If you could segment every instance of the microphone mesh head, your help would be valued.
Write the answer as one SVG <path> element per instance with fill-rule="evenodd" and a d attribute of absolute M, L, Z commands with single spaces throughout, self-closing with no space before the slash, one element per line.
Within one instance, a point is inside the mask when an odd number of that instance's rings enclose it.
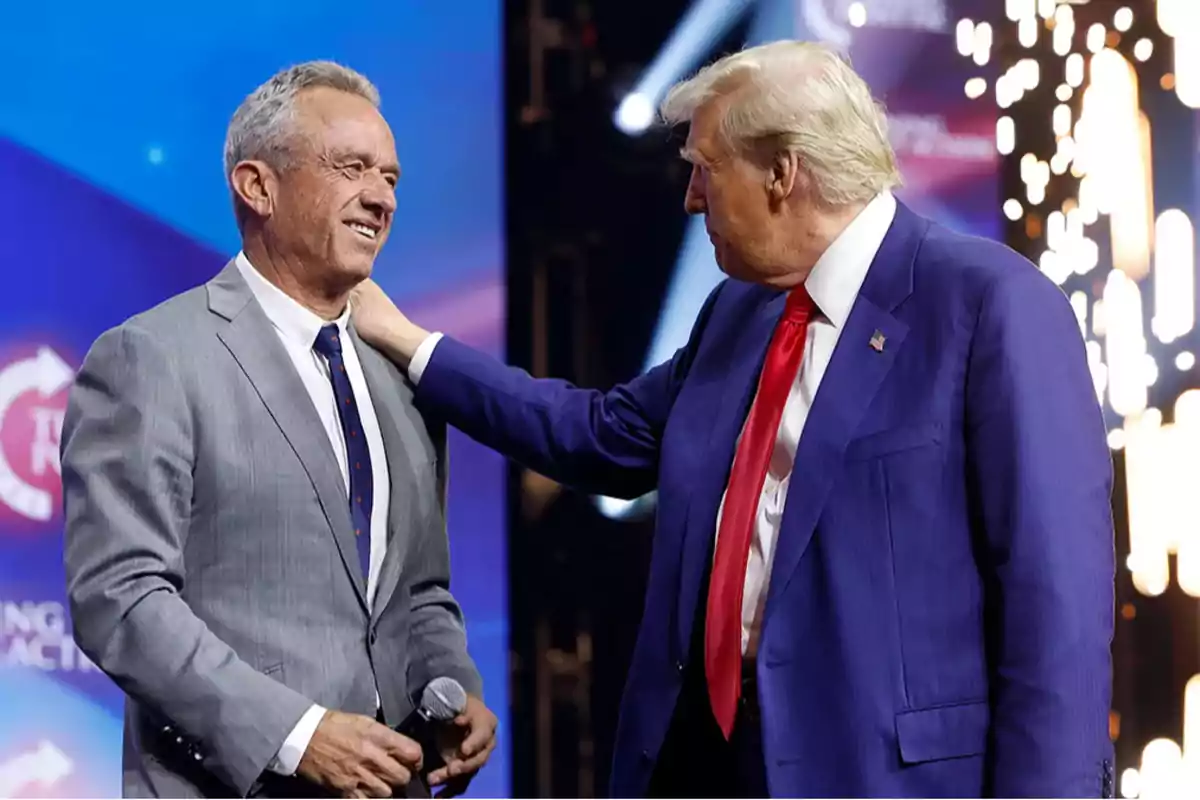
<path fill-rule="evenodd" d="M 465 710 L 467 697 L 465 690 L 457 681 L 449 677 L 439 677 L 430 682 L 423 691 L 421 703 L 422 707 L 433 720 L 448 721 L 457 717 Z"/>

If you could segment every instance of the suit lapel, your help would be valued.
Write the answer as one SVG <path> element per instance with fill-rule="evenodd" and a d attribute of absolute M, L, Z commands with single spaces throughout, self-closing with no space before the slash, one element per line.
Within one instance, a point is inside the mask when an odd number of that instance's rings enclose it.
<path fill-rule="evenodd" d="M 375 411 L 386 453 L 390 485 L 387 533 L 388 546 L 381 568 L 373 605 L 372 620 L 377 620 L 390 601 L 398 584 L 409 539 L 406 534 L 419 524 L 421 499 L 397 491 L 398 487 L 415 487 L 417 483 L 408 441 L 416 442 L 418 435 L 403 408 L 406 394 L 411 402 L 411 388 L 388 364 L 378 352 L 364 345 L 351 326 L 350 336 L 357 352 Z"/>
<path fill-rule="evenodd" d="M 727 359 L 730 369 L 722 384 L 723 390 L 715 413 L 705 461 L 711 468 L 702 472 L 692 492 L 684 534 L 683 559 L 676 617 L 679 652 L 686 653 L 690 643 L 697 604 L 707 602 L 701 590 L 710 571 L 717 517 L 732 464 L 736 444 L 755 394 L 764 359 L 774 330 L 786 304 L 786 294 L 767 289 L 754 289 L 760 296 L 749 325 L 744 328 Z"/>
<path fill-rule="evenodd" d="M 227 328 L 218 331 L 218 336 L 238 363 L 300 461 L 309 478 L 365 613 L 367 609 L 364 581 L 348 513 L 348 499 L 335 455 L 323 433 L 323 426 L 288 355 L 274 333 L 274 329 L 232 262 L 207 285 L 210 310 L 230 322 Z"/>
<path fill-rule="evenodd" d="M 928 224 L 898 202 L 895 218 L 874 259 L 844 327 L 813 402 L 797 448 L 769 583 L 764 625 L 791 578 L 809 544 L 847 445 L 865 416 L 904 343 L 909 327 L 892 313 L 912 292 L 912 263 Z M 884 335 L 881 347 L 875 334 Z"/>

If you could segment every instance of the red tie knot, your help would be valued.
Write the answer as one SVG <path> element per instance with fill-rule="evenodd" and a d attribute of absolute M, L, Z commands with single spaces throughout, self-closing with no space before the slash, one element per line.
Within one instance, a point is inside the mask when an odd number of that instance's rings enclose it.
<path fill-rule="evenodd" d="M 784 314 L 784 319 L 790 322 L 804 324 L 808 322 L 815 308 L 815 304 L 805 286 L 801 284 L 790 291 L 786 303 Z"/>

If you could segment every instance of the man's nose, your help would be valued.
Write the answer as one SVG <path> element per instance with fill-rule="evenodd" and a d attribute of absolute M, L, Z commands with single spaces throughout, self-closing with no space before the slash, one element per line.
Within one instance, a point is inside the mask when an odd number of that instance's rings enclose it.
<path fill-rule="evenodd" d="M 395 189 L 385 179 L 379 179 L 362 192 L 362 201 L 365 207 L 377 213 L 390 214 L 394 212 L 396 207 Z"/>

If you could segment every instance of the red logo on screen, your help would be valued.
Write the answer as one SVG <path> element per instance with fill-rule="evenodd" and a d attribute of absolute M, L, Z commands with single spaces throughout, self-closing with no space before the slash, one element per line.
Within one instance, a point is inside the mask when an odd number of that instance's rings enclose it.
<path fill-rule="evenodd" d="M 74 377 L 74 371 L 63 358 L 50 347 L 43 346 L 24 356 L 0 362 L 0 513 L 6 509 L 23 519 L 35 522 L 48 522 L 58 514 L 61 507 L 61 472 L 59 449 L 68 389 Z"/>

